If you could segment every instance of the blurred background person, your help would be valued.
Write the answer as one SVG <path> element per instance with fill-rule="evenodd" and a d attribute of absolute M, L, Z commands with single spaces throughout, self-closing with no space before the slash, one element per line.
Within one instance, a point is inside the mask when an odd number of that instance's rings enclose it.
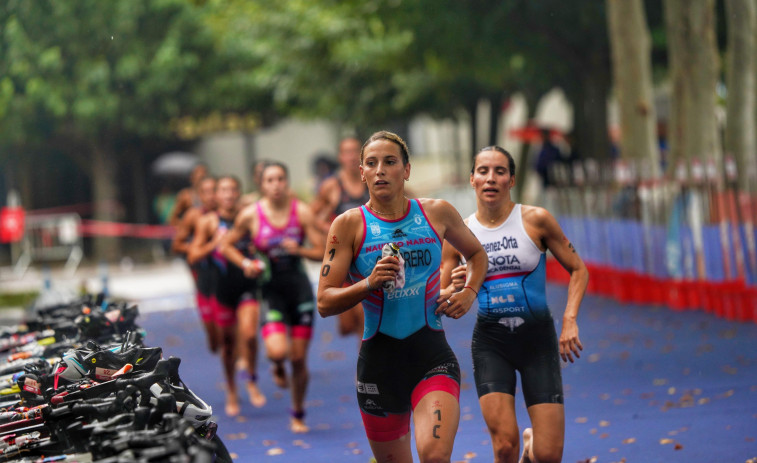
<path fill-rule="evenodd" d="M 258 408 L 266 403 L 266 399 L 257 385 L 256 364 L 257 356 L 257 336 L 259 320 L 259 305 L 255 298 L 257 286 L 256 280 L 245 275 L 241 268 L 228 261 L 219 247 L 224 236 L 232 227 L 239 211 L 240 184 L 239 180 L 231 176 L 218 177 L 215 198 L 217 207 L 215 213 L 206 214 L 200 219 L 194 239 L 189 249 L 188 260 L 190 264 L 195 264 L 202 259 L 210 257 L 212 262 L 211 266 L 215 291 L 215 303 L 213 307 L 213 320 L 219 331 L 222 364 L 226 382 L 226 396 L 225 413 L 229 416 L 235 416 L 241 413 L 235 377 L 235 366 L 237 355 L 237 340 L 240 335 L 246 347 L 243 351 L 246 358 L 248 376 L 246 384 L 251 403 Z M 250 254 L 250 238 L 249 234 L 234 243 L 246 259 Z"/>
<path fill-rule="evenodd" d="M 262 198 L 242 211 L 228 235 L 222 239 L 221 250 L 230 263 L 243 269 L 246 277 L 259 278 L 263 269 L 247 257 L 239 243 L 252 235 L 254 248 L 266 256 L 270 267 L 268 280 L 263 283 L 263 298 L 265 302 L 262 331 L 267 355 L 272 363 L 272 372 L 275 383 L 282 388 L 291 387 L 291 413 L 290 428 L 294 433 L 303 433 L 310 430 L 305 423 L 305 396 L 309 379 L 307 364 L 307 353 L 313 331 L 313 315 L 315 307 L 312 285 L 303 267 L 302 258 L 317 261 L 323 258 L 323 241 L 318 233 L 314 216 L 309 206 L 293 197 L 290 188 L 287 168 L 283 163 L 269 162 L 263 168 L 261 179 Z M 291 369 L 291 383 L 286 372 L 287 361 Z"/>
<path fill-rule="evenodd" d="M 182 217 L 172 243 L 172 251 L 186 258 L 201 219 L 204 215 L 215 211 L 216 206 L 215 199 L 216 179 L 210 176 L 206 176 L 200 182 L 197 189 L 200 207 L 192 207 Z M 210 258 L 206 256 L 190 266 L 196 289 L 196 301 L 210 351 L 216 353 L 218 349 L 218 332 L 213 320 L 213 304 L 214 292 L 210 264 Z"/>
<path fill-rule="evenodd" d="M 192 207 L 201 207 L 201 203 L 198 192 L 198 187 L 200 182 L 209 172 L 206 164 L 202 163 L 197 163 L 192 169 L 189 176 L 190 186 L 183 188 L 177 193 L 174 207 L 169 217 L 168 223 L 174 226 L 178 226 L 180 220 L 184 213 Z"/>
<path fill-rule="evenodd" d="M 361 178 L 360 169 L 360 154 L 362 143 L 356 137 L 347 137 L 340 142 L 337 159 L 340 167 L 335 174 L 323 181 L 317 195 L 311 205 L 317 221 L 319 231 L 323 234 L 323 240 L 334 218 L 350 209 L 361 206 L 366 203 L 370 198 L 368 190 Z M 339 335 L 346 336 L 352 334 L 362 336 L 364 320 L 362 306 L 359 302 L 355 307 L 339 314 L 338 323 Z"/>

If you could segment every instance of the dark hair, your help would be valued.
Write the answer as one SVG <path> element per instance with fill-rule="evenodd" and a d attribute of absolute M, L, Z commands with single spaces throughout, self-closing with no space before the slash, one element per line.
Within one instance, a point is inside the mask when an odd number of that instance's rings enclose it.
<path fill-rule="evenodd" d="M 222 181 L 228 179 L 233 181 L 238 189 L 241 188 L 241 182 L 238 177 L 237 177 L 233 175 L 222 175 L 217 177 L 216 184 L 216 189 L 221 182 Z"/>
<path fill-rule="evenodd" d="M 286 178 L 288 179 L 289 177 L 288 167 L 284 164 L 282 162 L 276 161 L 265 161 L 261 172 L 261 178 L 263 177 L 266 170 L 271 167 L 277 167 L 281 168 L 284 172 Z"/>
<path fill-rule="evenodd" d="M 505 155 L 508 160 L 508 168 L 511 176 L 515 176 L 516 168 L 514 159 L 510 153 L 504 149 L 495 145 L 491 145 L 493 146 L 488 146 L 481 149 L 474 155 L 473 160 L 473 165 L 471 169 L 471 174 L 473 174 L 475 170 L 475 166 L 478 155 L 479 154 L 486 151 L 495 151 Z"/>
<path fill-rule="evenodd" d="M 397 134 L 387 131 L 379 131 L 370 136 L 362 146 L 360 156 L 361 164 L 363 161 L 365 148 L 372 142 L 380 140 L 386 140 L 397 144 L 400 148 L 403 164 L 406 165 L 409 163 L 409 150 L 405 141 Z"/>

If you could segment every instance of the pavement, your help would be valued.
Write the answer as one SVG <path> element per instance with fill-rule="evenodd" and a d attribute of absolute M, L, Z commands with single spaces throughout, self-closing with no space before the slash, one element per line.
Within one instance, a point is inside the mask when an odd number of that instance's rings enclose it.
<path fill-rule="evenodd" d="M 582 305 L 579 323 L 584 350 L 581 360 L 562 369 L 566 400 L 566 435 L 564 461 L 602 463 L 625 462 L 757 462 L 757 324 L 729 321 L 701 311 L 673 311 L 663 307 L 626 304 L 589 294 Z M 369 463 L 371 455 L 357 409 L 353 382 L 358 340 L 337 336 L 335 317 L 317 320 L 309 357 L 311 380 L 306 404 L 311 433 L 296 436 L 287 429 L 289 392 L 280 390 L 272 382 L 266 361 L 261 357 L 259 367 L 260 385 L 270 402 L 259 410 L 243 400 L 241 416 L 232 419 L 223 415 L 223 384 L 219 359 L 207 351 L 194 303 L 192 280 L 185 264 L 179 260 L 144 265 L 83 266 L 70 276 L 61 270 L 31 269 L 20 278 L 10 277 L 7 268 L 0 272 L 0 292 L 43 290 L 50 298 L 83 289 L 97 293 L 105 282 L 111 296 L 137 302 L 142 315 L 138 322 L 147 332 L 146 344 L 163 347 L 164 354 L 183 358 L 179 374 L 189 387 L 213 407 L 222 437 L 237 461 Z M 491 445 L 474 392 L 470 354 L 470 334 L 476 316 L 471 312 L 457 321 L 444 320 L 448 340 L 459 359 L 463 373 L 461 400 L 461 420 L 452 461 L 471 463 L 491 461 Z M 565 286 L 548 284 L 547 298 L 558 322 L 565 300 Z M 519 426 L 529 425 L 521 394 L 516 399 Z M 314 282 L 317 265 L 308 267 Z"/>
<path fill-rule="evenodd" d="M 105 265 L 83 265 L 72 273 L 61 267 L 30 267 L 21 275 L 14 274 L 13 268 L 7 267 L 0 268 L 0 294 L 39 292 L 42 298 L 57 299 L 64 298 L 84 292 L 89 293 L 100 293 L 105 289 L 110 297 L 139 303 L 140 312 L 147 312 L 189 307 L 194 306 L 194 286 L 191 275 L 185 262 L 180 259 L 173 259 L 147 264 L 135 264 L 128 258 L 117 264 Z M 0 309 L 0 324 L 10 324 L 22 316 L 24 307 L 5 307 Z"/>

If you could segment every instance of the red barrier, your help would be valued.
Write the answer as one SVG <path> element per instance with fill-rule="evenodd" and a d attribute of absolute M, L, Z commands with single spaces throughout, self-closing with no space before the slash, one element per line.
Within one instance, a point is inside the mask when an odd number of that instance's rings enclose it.
<path fill-rule="evenodd" d="M 620 270 L 595 264 L 586 264 L 590 275 L 588 293 L 614 298 L 623 303 L 650 304 L 666 306 L 675 311 L 695 310 L 700 309 L 726 319 L 736 321 L 751 321 L 757 323 L 757 287 L 746 285 L 743 280 L 730 280 L 722 282 L 713 282 L 698 280 L 682 280 L 664 279 L 632 271 Z M 555 259 L 549 258 L 546 267 L 547 279 L 553 283 L 564 284 L 569 283 L 569 275 Z"/>
<path fill-rule="evenodd" d="M 168 239 L 172 238 L 175 232 L 175 228 L 171 226 L 140 224 L 136 224 L 90 220 L 82 220 L 80 228 L 80 233 L 84 236 L 130 237 L 148 239 Z"/>

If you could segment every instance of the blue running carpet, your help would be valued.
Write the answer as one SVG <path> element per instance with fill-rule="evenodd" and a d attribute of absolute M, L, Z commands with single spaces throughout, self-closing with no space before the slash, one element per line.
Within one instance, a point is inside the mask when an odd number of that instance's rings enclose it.
<path fill-rule="evenodd" d="M 697 462 L 742 463 L 757 458 L 757 324 L 732 322 L 698 311 L 675 312 L 660 307 L 624 305 L 602 297 L 587 295 L 578 318 L 584 352 L 576 363 L 563 366 L 566 412 L 566 438 L 563 462 L 609 462 Z M 354 336 L 344 338 L 337 335 L 336 318 L 317 319 L 309 356 L 310 379 L 306 421 L 312 430 L 306 434 L 293 434 L 288 430 L 289 390 L 279 390 L 273 383 L 260 342 L 258 381 L 269 402 L 262 408 L 255 408 L 248 402 L 241 377 L 242 416 L 232 419 L 224 416 L 223 381 L 219 357 L 209 353 L 195 308 L 178 308 L 174 310 L 141 314 L 139 322 L 147 331 L 146 345 L 163 347 L 165 356 L 181 357 L 180 375 L 186 384 L 213 407 L 221 436 L 237 462 L 369 463 L 372 457 L 361 423 L 354 390 L 354 382 L 358 343 Z M 493 458 L 488 434 L 481 416 L 473 382 L 470 354 L 470 339 L 476 315 L 471 311 L 460 320 L 443 320 L 448 339 L 458 357 L 463 374 L 461 397 L 461 420 L 453 453 L 452 462 L 491 462 Z M 547 289 L 549 303 L 558 322 L 561 318 L 567 287 L 549 284 Z M 530 425 L 521 394 L 516 397 L 518 420 L 521 430 Z"/>

